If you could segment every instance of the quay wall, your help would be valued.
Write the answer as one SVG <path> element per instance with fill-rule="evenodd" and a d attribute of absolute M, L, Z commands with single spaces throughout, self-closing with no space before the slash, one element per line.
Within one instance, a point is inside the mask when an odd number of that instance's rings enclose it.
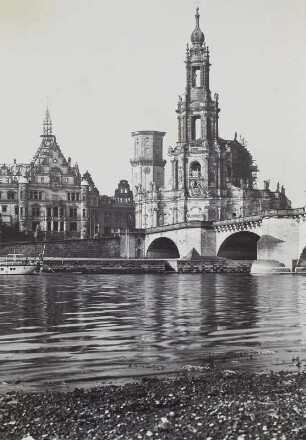
<path fill-rule="evenodd" d="M 177 271 L 180 273 L 249 273 L 253 262 L 253 260 L 234 260 L 226 259 L 218 261 L 214 260 L 204 259 L 206 260 L 177 260 Z"/>
<path fill-rule="evenodd" d="M 109 237 L 111 238 L 91 239 L 86 239 L 82 240 L 78 239 L 68 240 L 51 241 L 45 243 L 45 257 L 61 257 L 76 258 L 80 257 L 85 258 L 120 258 L 120 237 Z M 15 243 L 0 243 L 0 256 L 3 257 L 10 253 L 20 253 L 30 257 L 38 257 L 39 253 L 43 253 L 44 242 L 17 242 Z"/>
<path fill-rule="evenodd" d="M 224 259 L 220 260 L 213 259 L 197 260 L 186 260 L 146 259 L 124 259 L 112 258 L 108 259 L 102 258 L 55 258 L 47 257 L 45 260 L 45 271 L 66 272 L 95 273 L 163 273 L 167 272 L 188 273 L 249 273 L 253 260 L 241 260 L 237 261 Z"/>

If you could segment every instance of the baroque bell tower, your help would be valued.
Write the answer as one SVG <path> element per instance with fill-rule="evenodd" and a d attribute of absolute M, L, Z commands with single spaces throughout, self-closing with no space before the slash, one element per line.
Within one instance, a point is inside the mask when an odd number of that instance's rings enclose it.
<path fill-rule="evenodd" d="M 187 45 L 185 65 L 186 65 L 186 86 L 184 98 L 180 95 L 176 111 L 178 120 L 178 140 L 176 148 L 169 151 L 172 170 L 172 189 L 183 191 L 186 199 L 192 195 L 193 190 L 199 189 L 203 195 L 217 191 L 222 185 L 221 177 L 218 172 L 219 157 L 218 134 L 218 120 L 219 106 L 217 93 L 212 100 L 209 81 L 210 71 L 210 62 L 209 49 L 206 45 L 204 34 L 200 28 L 199 19 L 199 8 L 197 8 L 195 17 L 196 21 L 195 28 L 191 35 L 191 46 Z M 187 209 L 184 216 L 186 221 Z"/>

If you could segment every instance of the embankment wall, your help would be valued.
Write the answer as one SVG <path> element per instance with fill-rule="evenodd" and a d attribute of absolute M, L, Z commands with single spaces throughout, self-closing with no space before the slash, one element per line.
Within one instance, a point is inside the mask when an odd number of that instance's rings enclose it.
<path fill-rule="evenodd" d="M 81 239 L 53 241 L 46 242 L 44 255 L 47 257 L 88 258 L 120 258 L 120 237 L 110 237 L 110 238 L 79 240 Z M 0 243 L 0 256 L 5 256 L 10 253 L 20 253 L 30 257 L 38 257 L 39 253 L 43 253 L 44 242 L 17 242 L 15 243 Z"/>

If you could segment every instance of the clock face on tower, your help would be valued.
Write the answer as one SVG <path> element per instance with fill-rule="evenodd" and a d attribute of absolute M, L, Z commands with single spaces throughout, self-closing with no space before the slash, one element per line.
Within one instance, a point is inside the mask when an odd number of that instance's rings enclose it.
<path fill-rule="evenodd" d="M 144 169 L 144 173 L 147 174 L 149 174 L 151 171 L 149 167 L 145 167 Z"/>

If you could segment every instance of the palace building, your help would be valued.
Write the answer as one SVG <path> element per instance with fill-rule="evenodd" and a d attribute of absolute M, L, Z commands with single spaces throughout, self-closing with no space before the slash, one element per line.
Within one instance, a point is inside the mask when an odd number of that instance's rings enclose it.
<path fill-rule="evenodd" d="M 27 164 L 14 162 L 10 165 L 4 164 L 0 165 L 0 217 L 1 225 L 10 237 L 21 235 L 32 236 L 45 239 L 78 238 L 93 238 L 102 235 L 107 235 L 134 227 L 134 212 L 133 197 L 127 181 L 121 181 L 113 197 L 101 196 L 88 171 L 82 177 L 77 164 L 72 164 L 70 156 L 67 160 L 62 152 L 52 131 L 52 122 L 47 108 L 43 125 L 43 132 L 40 145 L 31 162 Z M 6 237 L 2 233 L 2 239 Z"/>
<path fill-rule="evenodd" d="M 269 188 L 269 181 L 265 181 L 264 189 L 258 189 L 256 183 L 258 170 L 244 140 L 237 138 L 237 134 L 230 140 L 220 137 L 218 123 L 220 110 L 218 93 L 212 94 L 210 88 L 210 53 L 199 23 L 199 11 L 197 7 L 195 28 L 191 35 L 191 46 L 187 45 L 185 64 L 186 68 L 186 83 L 185 94 L 179 97 L 176 111 L 178 122 L 178 137 L 176 145 L 168 150 L 171 168 L 170 185 L 164 186 L 164 171 L 166 162 L 163 157 L 163 142 L 164 132 L 152 131 L 138 131 L 132 133 L 134 154 L 131 161 L 132 169 L 132 187 L 134 195 L 136 223 L 136 228 L 148 228 L 196 220 L 205 221 L 225 220 L 235 217 L 244 217 L 258 214 L 265 210 L 290 208 L 291 204 L 285 194 L 285 189 L 278 184 L 274 192 Z"/>

